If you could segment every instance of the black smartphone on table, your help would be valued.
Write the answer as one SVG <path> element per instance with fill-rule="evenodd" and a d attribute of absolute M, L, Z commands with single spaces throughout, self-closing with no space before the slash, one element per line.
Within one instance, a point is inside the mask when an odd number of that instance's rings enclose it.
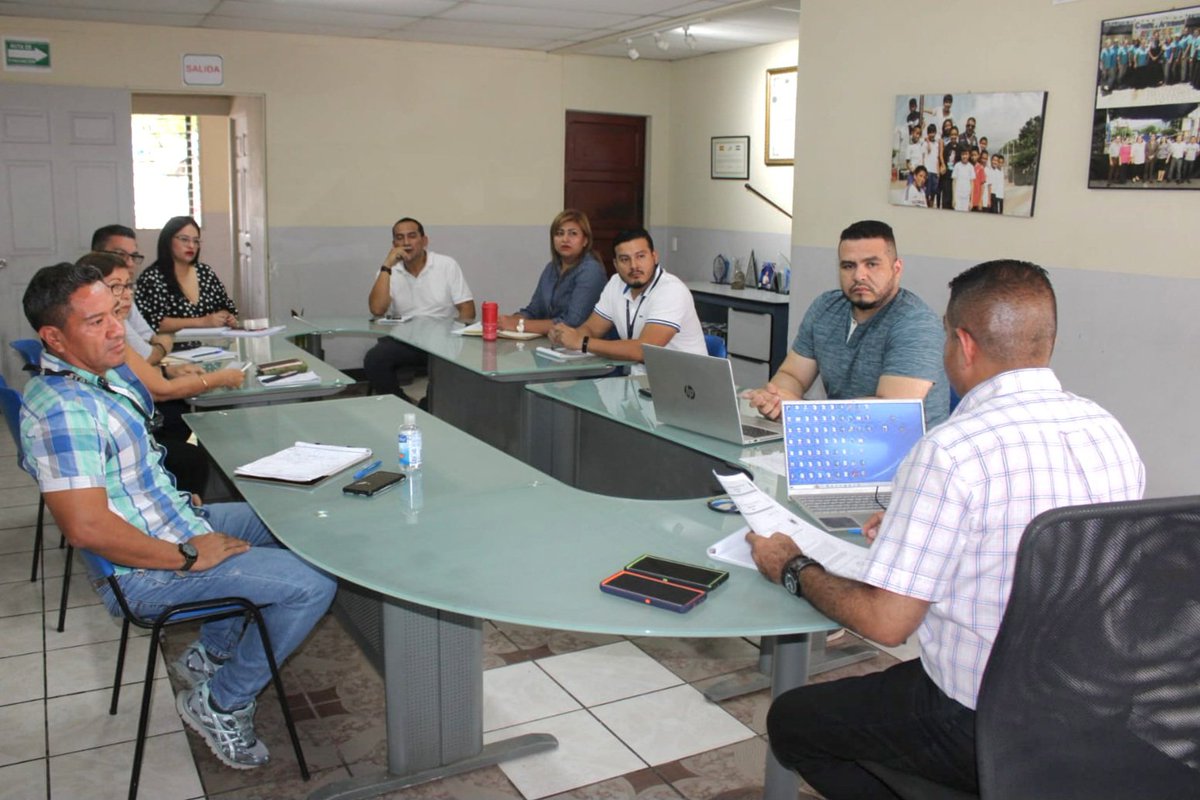
<path fill-rule="evenodd" d="M 626 565 L 624 569 L 630 572 L 664 580 L 674 584 L 678 584 L 705 591 L 713 590 L 728 579 L 729 572 L 671 560 L 656 556 L 645 554 Z"/>
<path fill-rule="evenodd" d="M 379 470 L 372 473 L 343 487 L 343 492 L 347 494 L 372 497 L 406 479 L 404 474 Z"/>
<path fill-rule="evenodd" d="M 689 611 L 706 598 L 706 592 L 686 586 L 669 583 L 663 580 L 623 570 L 603 580 L 600 585 L 601 591 L 631 600 L 681 613 Z"/>

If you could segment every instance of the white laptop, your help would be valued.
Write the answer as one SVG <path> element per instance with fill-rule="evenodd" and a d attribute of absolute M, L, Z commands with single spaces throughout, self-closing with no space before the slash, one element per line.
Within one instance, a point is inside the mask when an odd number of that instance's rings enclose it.
<path fill-rule="evenodd" d="M 829 531 L 860 528 L 876 512 L 886 508 L 890 500 L 890 484 L 898 466 L 925 431 L 922 400 L 864 399 L 849 400 L 784 401 L 781 406 L 789 499 L 802 507 Z"/>
<path fill-rule="evenodd" d="M 696 354 L 649 345 L 643 345 L 644 362 L 657 420 L 661 423 L 693 431 L 736 444 L 747 445 L 780 439 L 783 435 L 780 423 L 767 420 L 756 415 L 742 414 L 733 377 L 732 366 L 728 359 Z"/>

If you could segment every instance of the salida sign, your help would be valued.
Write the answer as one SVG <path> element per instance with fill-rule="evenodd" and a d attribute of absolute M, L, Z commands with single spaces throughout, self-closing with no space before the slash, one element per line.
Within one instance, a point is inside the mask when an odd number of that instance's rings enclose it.
<path fill-rule="evenodd" d="M 182 63 L 183 73 L 183 81 L 184 85 L 219 86 L 223 84 L 223 59 L 220 55 L 184 54 Z"/>

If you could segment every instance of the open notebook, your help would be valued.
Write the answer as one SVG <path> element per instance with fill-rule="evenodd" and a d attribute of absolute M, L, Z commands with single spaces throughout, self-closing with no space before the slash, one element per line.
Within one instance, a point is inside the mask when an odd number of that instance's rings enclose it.
<path fill-rule="evenodd" d="M 371 448 L 348 447 L 307 442 L 297 442 L 292 446 L 236 468 L 235 476 L 305 485 L 311 485 L 370 457 L 372 453 Z"/>

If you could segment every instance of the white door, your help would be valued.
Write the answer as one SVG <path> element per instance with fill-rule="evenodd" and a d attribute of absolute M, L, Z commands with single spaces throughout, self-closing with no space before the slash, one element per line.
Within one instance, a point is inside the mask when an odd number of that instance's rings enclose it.
<path fill-rule="evenodd" d="M 0 369 L 10 385 L 22 385 L 19 356 L 8 346 L 12 340 L 36 337 L 24 317 L 20 301 L 31 276 L 42 266 L 76 259 L 89 249 L 92 231 L 103 225 L 118 222 L 133 225 L 133 194 L 130 115 L 130 92 L 121 90 L 5 84 L 0 87 L 0 243 Z"/>
<path fill-rule="evenodd" d="M 243 318 L 266 318 L 270 316 L 267 264 L 266 222 L 265 137 L 263 133 L 265 114 L 263 98 L 255 96 L 236 96 L 233 101 L 230 116 L 232 123 L 234 234 L 239 294 L 239 309 Z"/>

